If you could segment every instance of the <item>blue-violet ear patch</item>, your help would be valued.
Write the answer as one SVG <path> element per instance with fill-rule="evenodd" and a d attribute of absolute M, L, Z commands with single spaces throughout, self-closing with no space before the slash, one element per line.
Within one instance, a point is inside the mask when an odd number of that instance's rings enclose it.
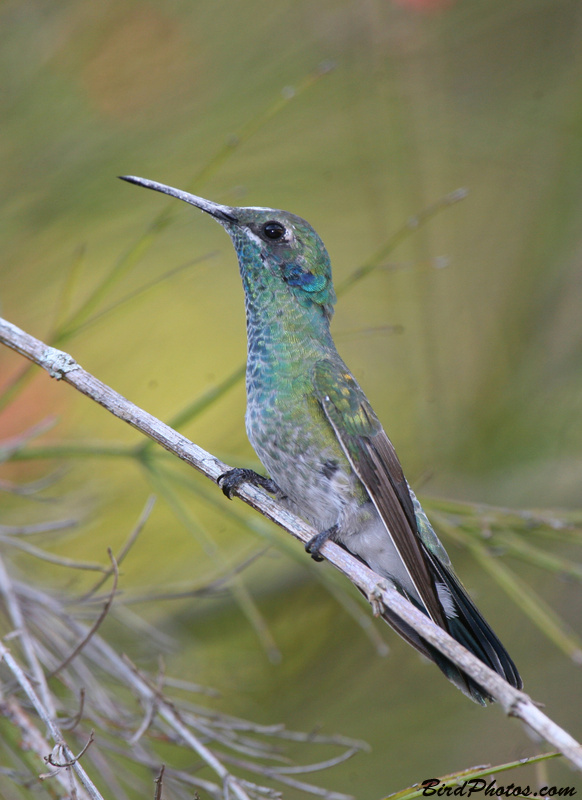
<path fill-rule="evenodd" d="M 321 275 L 316 275 L 303 269 L 299 265 L 291 263 L 292 264 L 284 264 L 282 268 L 282 277 L 287 284 L 293 286 L 297 286 L 309 292 L 318 292 L 324 289 L 327 280 L 325 276 Z"/>

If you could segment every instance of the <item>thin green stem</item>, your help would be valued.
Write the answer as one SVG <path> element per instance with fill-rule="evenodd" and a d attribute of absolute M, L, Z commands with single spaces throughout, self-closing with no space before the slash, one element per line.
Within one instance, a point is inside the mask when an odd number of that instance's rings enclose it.
<path fill-rule="evenodd" d="M 389 238 L 366 262 L 355 270 L 335 288 L 338 297 L 379 267 L 387 256 L 398 246 L 417 231 L 420 227 L 436 216 L 442 211 L 459 202 L 467 196 L 467 191 L 463 189 L 458 189 L 442 197 L 426 208 L 407 220 L 405 224 L 393 234 Z"/>
<path fill-rule="evenodd" d="M 205 393 L 188 405 L 169 420 L 168 424 L 174 429 L 179 430 L 185 425 L 200 415 L 209 407 L 223 396 L 232 388 L 239 383 L 244 376 L 245 372 L 245 364 L 238 367 L 220 383 L 208 389 Z M 140 457 L 149 452 L 155 444 L 152 440 L 147 440 L 137 448 L 137 453 Z"/>
<path fill-rule="evenodd" d="M 59 330 L 64 323 L 67 315 L 72 304 L 74 294 L 79 281 L 80 276 L 84 266 L 86 251 L 86 246 L 83 245 L 77 248 L 70 266 L 56 306 L 54 329 Z"/>
<path fill-rule="evenodd" d="M 572 577 L 582 582 L 582 565 L 574 561 L 562 558 L 552 553 L 548 553 L 525 541 L 522 536 L 510 531 L 505 530 L 501 531 L 494 531 L 489 544 L 495 546 L 499 545 L 513 556 L 550 572 Z"/>
<path fill-rule="evenodd" d="M 234 152 L 239 147 L 250 139 L 274 117 L 284 109 L 290 102 L 298 97 L 331 71 L 333 64 L 324 63 L 310 73 L 296 86 L 282 91 L 277 99 L 260 114 L 243 126 L 236 135 L 231 136 L 218 150 L 215 154 L 200 170 L 194 177 L 189 188 L 194 188 L 207 182 L 210 177 L 215 174 Z"/>
<path fill-rule="evenodd" d="M 72 442 L 68 443 L 31 447 L 16 451 L 10 458 L 14 461 L 25 461 L 70 458 L 102 457 L 109 458 L 135 458 L 135 449 L 129 446 L 121 445 L 95 444 L 83 443 L 77 444 Z"/>
<path fill-rule="evenodd" d="M 55 345 L 61 345 L 77 333 L 81 327 L 86 325 L 94 312 L 113 288 L 135 265 L 147 251 L 159 232 L 168 226 L 176 212 L 177 205 L 167 204 L 134 244 L 103 279 L 79 308 L 55 333 L 53 340 Z M 306 76 L 293 91 L 283 92 L 267 109 L 249 122 L 234 136 L 230 138 L 200 170 L 187 185 L 188 189 L 196 188 L 204 184 L 228 159 L 237 148 L 252 137 L 275 116 L 287 106 L 290 101 L 300 95 L 331 70 L 324 66 Z"/>
<path fill-rule="evenodd" d="M 104 278 L 80 307 L 61 328 L 56 331 L 53 338 L 53 344 L 58 347 L 74 336 L 85 323 L 106 297 L 114 286 L 134 267 L 149 248 L 158 234 L 169 222 L 173 209 L 168 204 L 157 216 L 147 229 L 127 252 L 117 262 L 113 268 Z"/>
<path fill-rule="evenodd" d="M 105 316 L 134 300 L 178 274 L 186 269 L 204 262 L 217 254 L 213 252 L 192 260 L 168 271 L 137 288 L 98 312 L 89 317 L 86 321 L 78 325 L 76 331 L 77 333 L 89 327 L 99 321 Z"/>
<path fill-rule="evenodd" d="M 467 782 L 494 776 L 499 773 L 510 771 L 520 767 L 532 765 L 562 756 L 562 753 L 552 752 L 499 765 L 482 767 L 475 767 L 446 775 L 439 778 L 439 784 L 434 789 L 435 793 L 440 786 L 447 787 L 461 786 Z M 383 800 L 415 800 L 420 797 L 426 796 L 425 788 L 418 784 L 388 796 Z M 526 797 L 521 794 L 517 795 L 512 794 L 511 797 Z"/>
<path fill-rule="evenodd" d="M 487 548 L 461 527 L 456 526 L 440 515 L 433 515 L 433 520 L 440 530 L 455 541 L 468 549 L 481 566 L 489 573 L 512 600 L 551 641 L 577 664 L 582 664 L 582 642 L 559 615 L 546 603 L 540 595 L 536 592 L 512 570 L 489 552 Z"/>

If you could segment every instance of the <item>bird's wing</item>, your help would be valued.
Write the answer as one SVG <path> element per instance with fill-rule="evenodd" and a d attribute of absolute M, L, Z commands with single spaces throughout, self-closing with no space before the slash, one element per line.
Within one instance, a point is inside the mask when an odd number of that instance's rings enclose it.
<path fill-rule="evenodd" d="M 438 596 L 433 576 L 424 547 L 419 537 L 413 504 L 402 468 L 394 449 L 362 390 L 342 362 L 323 359 L 315 364 L 313 376 L 315 393 L 352 467 L 370 496 L 430 617 L 444 629 L 448 629 L 445 612 Z"/>

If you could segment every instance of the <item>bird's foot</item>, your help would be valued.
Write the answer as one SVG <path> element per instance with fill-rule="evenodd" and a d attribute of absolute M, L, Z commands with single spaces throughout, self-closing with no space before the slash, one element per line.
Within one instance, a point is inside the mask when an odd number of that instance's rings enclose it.
<path fill-rule="evenodd" d="M 280 499 L 284 499 L 286 496 L 273 480 L 265 477 L 257 473 L 253 470 L 244 468 L 234 468 L 220 475 L 217 480 L 218 484 L 227 498 L 232 499 L 233 493 L 244 483 L 249 483 L 264 489 Z"/>
<path fill-rule="evenodd" d="M 387 588 L 387 583 L 384 579 L 377 583 L 367 595 L 368 600 L 371 605 L 374 617 L 380 617 L 384 608 L 383 596 L 382 594 L 383 590 Z"/>
<path fill-rule="evenodd" d="M 324 543 L 333 537 L 340 527 L 336 523 L 329 528 L 319 533 L 310 539 L 305 545 L 306 552 L 309 553 L 314 560 L 320 562 L 324 560 L 320 554 L 320 550 Z"/>

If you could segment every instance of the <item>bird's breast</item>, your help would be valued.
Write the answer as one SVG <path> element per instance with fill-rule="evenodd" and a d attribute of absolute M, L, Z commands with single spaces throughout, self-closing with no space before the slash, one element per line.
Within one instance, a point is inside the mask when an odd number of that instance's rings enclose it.
<path fill-rule="evenodd" d="M 301 392 L 280 391 L 257 386 L 247 386 L 248 394 L 246 419 L 247 435 L 258 457 L 270 476 L 289 498 L 295 511 L 321 530 L 331 527 L 360 505 L 362 501 L 360 485 L 315 397 Z"/>

